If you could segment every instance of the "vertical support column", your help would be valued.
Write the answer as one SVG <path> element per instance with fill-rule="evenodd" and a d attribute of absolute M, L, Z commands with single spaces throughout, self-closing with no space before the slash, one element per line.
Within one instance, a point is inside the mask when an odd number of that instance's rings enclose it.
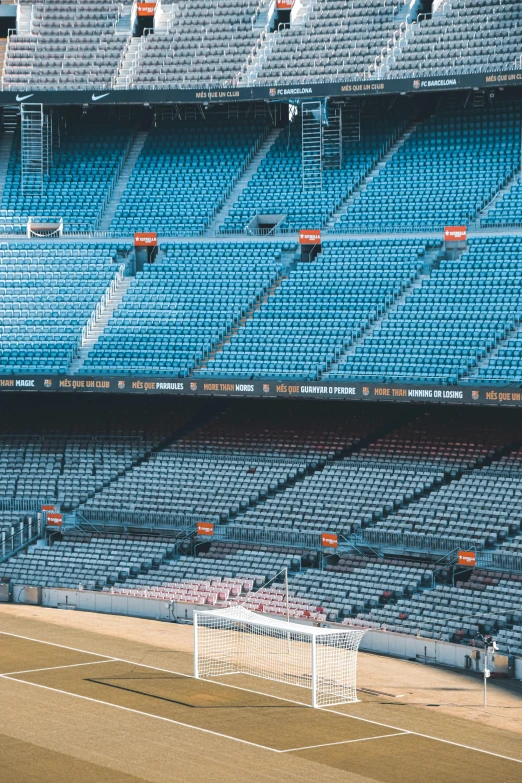
<path fill-rule="evenodd" d="M 322 191 L 323 146 L 322 139 L 322 120 L 323 106 L 321 101 L 303 102 L 301 107 L 302 119 L 302 186 L 304 191 L 318 192 Z"/>
<path fill-rule="evenodd" d="M 194 677 L 199 679 L 198 651 L 198 626 L 197 611 L 194 611 L 193 614 L 194 638 Z"/>
<path fill-rule="evenodd" d="M 2 531 L 1 536 L 1 543 L 2 557 L 5 557 L 6 553 L 6 535 L 5 531 Z"/>
<path fill-rule="evenodd" d="M 350 142 L 360 142 L 360 106 L 358 103 L 348 102 L 342 109 L 343 114 L 342 127 L 343 139 Z"/>
<path fill-rule="evenodd" d="M 333 104 L 329 103 L 327 123 L 323 127 L 323 168 L 335 170 L 340 170 L 342 163 L 342 130 L 343 126 L 342 121 L 342 106 L 338 104 Z"/>
<path fill-rule="evenodd" d="M 44 176 L 46 172 L 47 148 L 48 139 L 42 104 L 30 104 L 22 103 L 21 108 L 21 177 L 22 193 L 39 195 L 43 192 Z"/>
<path fill-rule="evenodd" d="M 316 636 L 313 634 L 311 648 L 312 646 L 312 658 L 311 662 L 312 672 L 312 707 L 317 709 L 317 663 Z"/>

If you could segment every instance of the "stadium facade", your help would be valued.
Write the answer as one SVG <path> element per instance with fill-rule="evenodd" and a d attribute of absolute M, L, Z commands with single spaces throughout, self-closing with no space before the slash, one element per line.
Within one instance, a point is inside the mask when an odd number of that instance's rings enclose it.
<path fill-rule="evenodd" d="M 24 2 L 0 5 L 2 133 L 0 147 L 0 393 L 6 421 L 0 440 L 1 577 L 8 598 L 16 586 L 146 597 L 168 604 L 220 606 L 241 601 L 250 609 L 281 615 L 281 586 L 263 587 L 285 568 L 291 573 L 292 614 L 299 620 L 371 627 L 461 645 L 494 631 L 511 661 L 522 656 L 522 545 L 520 431 L 517 410 L 490 410 L 522 406 L 522 9 L 516 0 L 433 0 L 295 0 L 198 0 L 123 4 L 107 0 Z"/>

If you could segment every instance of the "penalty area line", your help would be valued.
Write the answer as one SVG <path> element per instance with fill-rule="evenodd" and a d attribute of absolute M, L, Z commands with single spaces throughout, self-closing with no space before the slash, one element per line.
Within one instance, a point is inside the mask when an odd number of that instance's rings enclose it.
<path fill-rule="evenodd" d="M 80 663 L 75 664 L 63 665 L 26 670 L 9 672 L 0 673 L 0 677 L 6 677 L 24 674 L 58 670 L 78 667 L 98 665 L 101 664 L 114 662 L 118 659 L 111 658 L 107 658 L 103 660 Z"/>
<path fill-rule="evenodd" d="M 272 752 L 281 753 L 282 751 L 266 746 L 236 737 L 200 727 L 155 714 L 142 711 L 71 692 L 35 683 L 9 676 L 1 675 L 2 679 L 23 684 L 90 702 L 97 704 L 114 708 L 137 715 L 151 718 L 182 727 L 209 734 L 214 736 Z"/>
<path fill-rule="evenodd" d="M 287 749 L 279 752 L 285 753 L 301 751 L 312 749 L 336 746 L 339 745 L 351 744 L 361 742 L 384 739 L 394 737 L 407 735 L 412 732 L 407 731 L 400 732 L 392 733 L 389 734 L 355 739 L 314 745 Z"/>
<path fill-rule="evenodd" d="M 409 734 L 437 742 L 447 744 L 494 757 L 522 764 L 522 760 L 472 746 L 444 739 L 439 737 L 410 730 Z M 400 732 L 404 732 L 405 728 L 354 715 L 329 708 L 323 706 L 322 711 L 339 715 L 346 718 L 363 722 Z M 227 687 L 305 707 L 310 708 L 310 704 L 279 696 L 274 696 L 216 680 L 199 679 L 208 682 L 212 682 L 223 687 Z M 83 653 L 99 657 L 109 658 L 109 656 L 68 646 L 8 632 L 0 631 L 0 635 L 4 635 Z M 148 665 L 120 658 L 113 658 L 112 660 L 162 672 L 168 673 L 187 678 L 196 679 L 191 675 L 181 672 Z M 283 752 L 264 746 L 258 746 L 279 753 Z M 241 742 L 247 742 L 243 740 L 235 740 Z M 203 729 L 199 731 L 208 731 Z"/>

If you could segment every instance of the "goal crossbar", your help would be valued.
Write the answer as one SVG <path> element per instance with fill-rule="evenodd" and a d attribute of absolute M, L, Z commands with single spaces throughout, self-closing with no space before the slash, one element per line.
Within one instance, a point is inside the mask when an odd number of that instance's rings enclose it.
<path fill-rule="evenodd" d="M 366 629 L 336 629 L 312 626 L 295 622 L 289 622 L 253 613 L 240 605 L 216 610 L 194 612 L 194 677 L 203 679 L 232 674 L 246 674 L 278 682 L 310 689 L 312 693 L 312 707 L 321 707 L 357 701 L 356 688 L 357 651 Z"/>

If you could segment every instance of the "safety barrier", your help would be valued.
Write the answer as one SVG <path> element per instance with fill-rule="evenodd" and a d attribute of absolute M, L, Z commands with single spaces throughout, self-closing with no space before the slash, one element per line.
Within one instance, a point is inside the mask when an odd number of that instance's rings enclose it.
<path fill-rule="evenodd" d="M 50 499 L 32 498 L 21 497 L 19 498 L 0 498 L 0 511 L 7 511 L 31 513 L 35 513 L 41 510 L 42 505 L 49 505 L 54 503 L 54 501 Z"/>
<path fill-rule="evenodd" d="M 10 557 L 23 549 L 40 537 L 42 530 L 42 523 L 41 516 L 33 518 L 27 525 L 22 521 L 12 526 L 10 534 L 4 531 L 0 532 L 0 563 L 6 560 Z"/>
<path fill-rule="evenodd" d="M 274 546 L 287 546 L 302 549 L 321 549 L 321 532 L 303 532 L 290 529 L 266 528 L 250 526 L 220 525 L 214 527 L 214 540 Z"/>
<path fill-rule="evenodd" d="M 428 535 L 412 533 L 401 533 L 369 529 L 364 531 L 363 535 L 358 541 L 363 545 L 368 544 L 407 550 L 417 550 L 431 554 L 448 553 L 460 549 L 468 551 L 474 551 L 480 548 L 475 540 L 462 538 L 449 538 L 433 535 Z"/>
<path fill-rule="evenodd" d="M 170 529 L 177 532 L 193 528 L 199 522 L 219 523 L 219 516 L 203 515 L 180 514 L 165 512 L 146 512 L 127 510 L 116 510 L 84 508 L 76 512 L 76 525 L 81 527 L 82 523 L 97 524 L 106 526 L 155 528 Z"/>
<path fill-rule="evenodd" d="M 507 572 L 522 572 L 522 556 L 499 552 L 483 552 L 477 555 L 477 565 L 479 568 L 495 570 L 501 570 Z"/>
<path fill-rule="evenodd" d="M 42 606 L 144 618 L 167 622 L 192 623 L 194 610 L 200 608 L 197 605 L 174 601 L 168 601 L 140 595 L 124 595 L 108 592 L 101 592 L 43 587 L 42 592 Z M 459 644 L 383 630 L 370 628 L 362 639 L 361 650 L 367 651 L 428 664 L 439 664 L 481 673 L 483 664 L 483 655 L 479 649 L 472 659 L 472 649 L 464 644 Z M 522 659 L 511 655 L 514 677 L 522 680 Z M 15 585 L 13 591 L 13 600 L 18 603 L 25 603 L 24 585 Z M 328 624 L 329 627 L 346 628 L 344 625 Z M 489 667 L 495 671 L 494 660 Z M 301 617 L 298 622 L 304 622 Z"/>

